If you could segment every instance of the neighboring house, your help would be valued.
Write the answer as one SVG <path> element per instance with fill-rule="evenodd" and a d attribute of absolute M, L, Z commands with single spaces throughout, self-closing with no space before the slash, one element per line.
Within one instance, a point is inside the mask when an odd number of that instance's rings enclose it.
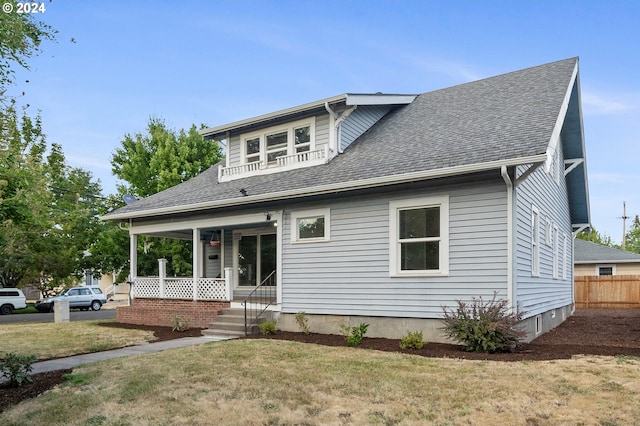
<path fill-rule="evenodd" d="M 456 300 L 491 299 L 494 293 L 524 313 L 528 341 L 562 322 L 573 313 L 573 233 L 589 227 L 590 217 L 577 57 L 418 95 L 346 94 L 203 130 L 204 139 L 226 144 L 226 160 L 184 183 L 106 214 L 105 219 L 127 223 L 131 238 L 131 275 L 135 283 L 133 306 L 118 309 L 119 321 L 170 323 L 172 315 L 183 314 L 192 318 L 191 326 L 205 326 L 223 308 L 243 299 L 255 288 L 276 290 L 272 308 L 280 329 L 296 331 L 295 313 L 305 311 L 313 332 L 338 334 L 340 325 L 370 324 L 367 336 L 397 338 L 419 329 L 428 341 L 446 341 L 440 330 L 443 306 L 456 307 Z M 137 240 L 140 235 L 165 236 L 193 241 L 193 277 L 165 277 L 165 260 L 160 260 L 158 277 L 139 277 L 136 270 Z"/>
<path fill-rule="evenodd" d="M 631 253 L 618 249 L 578 239 L 575 240 L 574 273 L 575 277 L 588 276 L 640 275 L 640 254 Z"/>

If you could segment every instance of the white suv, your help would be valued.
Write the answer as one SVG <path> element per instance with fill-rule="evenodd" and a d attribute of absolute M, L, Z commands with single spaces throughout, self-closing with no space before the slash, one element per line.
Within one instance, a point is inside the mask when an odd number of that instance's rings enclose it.
<path fill-rule="evenodd" d="M 21 309 L 26 308 L 26 297 L 20 289 L 14 288 L 0 288 L 0 314 L 5 315 L 11 314 L 15 309 Z"/>

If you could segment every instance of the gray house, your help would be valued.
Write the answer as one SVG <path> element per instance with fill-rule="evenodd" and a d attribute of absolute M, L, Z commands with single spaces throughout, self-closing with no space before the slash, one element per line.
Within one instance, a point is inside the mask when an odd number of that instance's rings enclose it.
<path fill-rule="evenodd" d="M 589 226 L 590 217 L 577 57 L 418 95 L 346 94 L 204 130 L 203 138 L 226 145 L 226 159 L 195 178 L 108 214 L 105 219 L 127 223 L 131 238 L 131 269 L 135 298 L 131 307 L 117 309 L 119 321 L 167 324 L 176 313 L 192 318 L 192 326 L 207 326 L 225 308 L 239 306 L 252 293 L 252 300 L 278 318 L 279 328 L 296 332 L 295 313 L 305 311 L 313 332 L 338 334 L 340 324 L 370 323 L 368 336 L 399 338 L 409 331 L 421 330 L 429 341 L 445 341 L 440 331 L 443 306 L 480 296 L 488 300 L 496 293 L 524 312 L 529 340 L 563 322 L 573 311 L 573 233 Z M 193 277 L 166 277 L 161 259 L 158 277 L 139 277 L 136 270 L 136 248 L 139 235 L 152 235 L 186 239 L 193 241 Z"/>

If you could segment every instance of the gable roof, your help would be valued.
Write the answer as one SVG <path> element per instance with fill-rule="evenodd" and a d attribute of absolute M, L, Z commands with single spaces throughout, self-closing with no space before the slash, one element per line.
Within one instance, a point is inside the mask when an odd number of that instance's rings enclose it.
<path fill-rule="evenodd" d="M 227 182 L 218 182 L 218 164 L 191 180 L 123 207 L 107 215 L 105 219 L 118 220 L 202 210 L 345 191 L 484 171 L 510 166 L 543 162 L 562 111 L 566 106 L 577 76 L 577 57 L 418 95 L 410 104 L 398 107 L 380 120 L 340 154 L 326 164 L 265 175 L 255 175 Z M 247 196 L 240 193 L 240 189 L 246 189 Z"/>
<path fill-rule="evenodd" d="M 576 264 L 595 263 L 623 263 L 636 262 L 640 263 L 640 254 L 631 253 L 615 248 L 610 247 L 579 239 L 575 239 L 574 261 Z"/>

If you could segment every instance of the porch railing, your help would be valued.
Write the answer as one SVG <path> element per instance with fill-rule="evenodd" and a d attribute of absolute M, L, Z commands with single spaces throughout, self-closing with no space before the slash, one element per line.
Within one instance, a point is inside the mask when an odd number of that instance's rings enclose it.
<path fill-rule="evenodd" d="M 194 279 L 189 277 L 174 278 L 148 277 L 136 277 L 133 292 L 134 297 L 143 298 L 180 299 L 227 301 L 231 301 L 231 289 L 230 272 L 225 274 L 225 278 L 198 278 L 194 290 Z"/>
<path fill-rule="evenodd" d="M 257 286 L 242 303 L 244 305 L 245 327 L 245 336 L 248 335 L 251 328 L 257 325 L 260 317 L 270 305 L 275 304 L 277 300 L 277 288 L 276 271 L 274 270 Z"/>

